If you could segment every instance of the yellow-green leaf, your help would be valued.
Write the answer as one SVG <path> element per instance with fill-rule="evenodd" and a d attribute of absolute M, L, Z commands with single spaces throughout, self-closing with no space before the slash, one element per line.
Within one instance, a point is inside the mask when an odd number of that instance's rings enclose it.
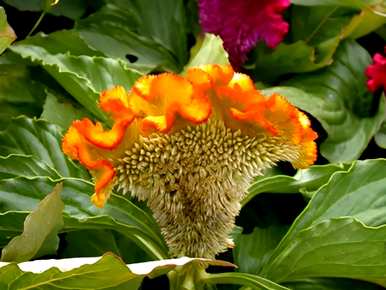
<path fill-rule="evenodd" d="M 16 39 L 16 35 L 14 31 L 11 26 L 7 23 L 7 19 L 6 14 L 4 8 L 0 6 L 0 54 Z"/>
<path fill-rule="evenodd" d="M 1 258 L 2 261 L 17 261 L 15 262 L 27 261 L 35 257 L 54 253 L 57 249 L 59 243 L 59 239 L 57 236 L 58 231 L 63 227 L 63 218 L 62 213 L 64 208 L 64 204 L 59 196 L 62 189 L 62 184 L 57 184 L 51 193 L 46 196 L 38 205 L 36 209 L 31 212 L 26 218 L 24 224 L 24 229 L 22 234 L 14 238 L 3 248 Z"/>

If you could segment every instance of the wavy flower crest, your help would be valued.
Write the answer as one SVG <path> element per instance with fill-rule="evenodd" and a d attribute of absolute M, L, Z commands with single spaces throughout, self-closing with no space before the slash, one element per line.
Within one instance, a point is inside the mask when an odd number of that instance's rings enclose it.
<path fill-rule="evenodd" d="M 312 164 L 316 158 L 315 132 L 311 129 L 309 119 L 280 95 L 263 96 L 255 87 L 251 79 L 246 75 L 234 72 L 231 66 L 206 65 L 188 69 L 185 76 L 168 73 L 144 76 L 137 80 L 129 92 L 119 85 L 101 94 L 99 106 L 115 121 L 111 129 L 104 129 L 102 125 L 86 119 L 75 121 L 64 136 L 62 146 L 65 153 L 88 168 L 95 178 L 95 193 L 91 199 L 98 208 L 104 205 L 114 185 L 122 191 L 147 201 L 161 227 L 162 232 L 173 255 L 205 256 L 212 257 L 232 244 L 228 237 L 240 207 L 240 201 L 254 177 L 281 160 L 288 160 L 297 168 L 303 168 Z M 190 230 L 186 236 L 186 226 Z"/>

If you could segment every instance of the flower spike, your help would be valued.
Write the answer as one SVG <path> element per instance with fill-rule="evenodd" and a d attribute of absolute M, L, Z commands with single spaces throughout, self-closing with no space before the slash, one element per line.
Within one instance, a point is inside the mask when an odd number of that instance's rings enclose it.
<path fill-rule="evenodd" d="M 188 69 L 185 76 L 166 73 L 141 77 L 128 92 L 118 86 L 104 92 L 100 95 L 100 107 L 109 114 L 114 122 L 111 129 L 106 129 L 99 123 L 86 119 L 75 121 L 64 136 L 62 146 L 65 153 L 89 169 L 96 181 L 92 202 L 99 207 L 104 206 L 114 185 L 123 192 L 145 201 L 151 209 L 173 256 L 213 257 L 231 244 L 229 237 L 240 208 L 240 202 L 254 177 L 281 160 L 291 162 L 295 168 L 306 168 L 316 160 L 316 133 L 311 129 L 308 117 L 290 104 L 284 97 L 277 94 L 266 96 L 256 89 L 251 79 L 246 75 L 234 72 L 232 66 L 220 65 L 205 65 Z"/>

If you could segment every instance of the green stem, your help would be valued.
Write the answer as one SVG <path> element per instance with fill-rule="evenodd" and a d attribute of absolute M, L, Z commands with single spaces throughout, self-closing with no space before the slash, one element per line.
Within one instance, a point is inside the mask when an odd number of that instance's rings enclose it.
<path fill-rule="evenodd" d="M 233 284 L 246 286 L 251 287 L 254 289 L 259 289 L 280 290 L 289 290 L 288 288 L 284 287 L 264 278 L 254 275 L 245 273 L 229 272 L 217 274 L 209 274 L 205 272 L 205 273 L 201 275 L 201 283 L 208 284 Z"/>
<path fill-rule="evenodd" d="M 39 25 L 43 19 L 47 11 L 45 10 L 44 9 L 36 22 L 28 34 L 27 37 L 31 36 L 32 34 L 36 29 Z"/>
<path fill-rule="evenodd" d="M 167 274 L 169 281 L 169 290 L 204 290 L 204 285 L 200 281 L 202 276 L 206 274 L 205 267 L 197 266 L 197 264 L 193 265 L 178 266 Z"/>

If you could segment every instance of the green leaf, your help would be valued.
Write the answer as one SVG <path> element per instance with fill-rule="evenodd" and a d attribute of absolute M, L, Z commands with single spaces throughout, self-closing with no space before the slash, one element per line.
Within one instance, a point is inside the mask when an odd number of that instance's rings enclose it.
<path fill-rule="evenodd" d="M 306 195 L 316 190 L 326 183 L 334 172 L 347 170 L 348 165 L 342 164 L 328 164 L 326 165 L 314 165 L 306 169 L 298 170 L 294 176 L 283 175 L 279 174 L 271 176 L 265 176 L 257 177 L 250 187 L 246 196 L 242 202 L 243 206 L 259 194 L 264 192 L 271 193 L 302 193 Z"/>
<path fill-rule="evenodd" d="M 381 1 L 383 0 L 292 0 L 291 2 L 294 4 L 298 5 L 311 6 L 340 6 L 354 8 L 361 8 L 365 7 L 369 5 L 375 5 L 383 2 Z"/>
<path fill-rule="evenodd" d="M 294 41 L 302 41 L 312 46 L 322 43 L 322 42 L 335 37 L 340 34 L 346 26 L 350 23 L 352 18 L 357 14 L 357 11 L 337 6 L 326 6 L 315 7 L 293 6 L 291 12 L 291 35 Z"/>
<path fill-rule="evenodd" d="M 0 54 L 16 39 L 16 35 L 11 26 L 7 23 L 7 19 L 6 14 L 4 8 L 0 6 Z"/>
<path fill-rule="evenodd" d="M 314 278 L 312 279 L 306 279 L 285 283 L 285 285 L 294 290 L 380 290 L 385 289 L 378 285 L 373 284 L 358 280 L 338 278 Z"/>
<path fill-rule="evenodd" d="M 244 273 L 230 272 L 225 273 L 215 274 L 208 274 L 202 279 L 205 283 L 210 284 L 233 284 L 246 286 L 251 287 L 254 289 L 278 290 L 290 290 L 289 288 L 282 286 L 262 277 L 250 274 Z"/>
<path fill-rule="evenodd" d="M 264 45 L 258 45 L 251 55 L 251 61 L 245 67 L 251 69 L 256 79 L 264 81 L 269 81 L 277 79 L 280 76 L 292 73 L 296 73 L 314 71 L 332 64 L 335 52 L 341 41 L 347 38 L 355 39 L 365 35 L 375 30 L 383 25 L 386 21 L 386 17 L 376 14 L 379 12 L 366 8 L 358 12 L 350 8 L 335 6 L 327 6 L 307 7 L 293 6 L 291 10 L 291 28 L 290 35 L 291 43 L 281 43 L 278 47 L 273 50 L 268 48 Z"/>
<path fill-rule="evenodd" d="M 256 49 L 252 52 L 251 58 L 254 62 L 251 64 L 247 64 L 246 68 L 250 69 L 255 78 L 262 81 L 268 81 L 273 80 L 282 75 L 290 73 L 295 73 L 313 71 L 331 64 L 333 60 L 332 57 L 340 41 L 333 39 L 325 43 L 320 47 L 313 47 L 303 41 L 298 41 L 290 44 L 284 43 L 279 44 L 274 50 L 268 48 L 263 45 L 258 45 Z"/>
<path fill-rule="evenodd" d="M 386 254 L 384 250 L 384 246 L 386 242 L 386 226 L 374 227 L 367 227 L 356 219 L 349 217 L 340 218 L 325 220 L 301 231 L 291 239 L 291 245 L 285 249 L 277 256 L 273 259 L 269 265 L 267 275 L 270 279 L 280 282 L 312 277 L 341 277 L 357 279 L 376 283 L 386 287 Z"/>
<path fill-rule="evenodd" d="M 129 270 L 126 265 L 116 257 L 112 255 L 106 255 L 102 258 L 90 258 L 62 260 L 50 260 L 50 264 L 44 261 L 46 265 L 42 265 L 41 261 L 36 261 L 24 263 L 19 265 L 20 269 L 11 264 L 0 269 L 0 277 L 2 277 L 2 272 L 6 271 L 9 272 L 13 271 L 17 276 L 12 280 L 8 278 L 7 281 L 0 281 L 8 287 L 5 289 L 15 290 L 38 289 L 96 289 L 108 289 L 111 287 L 118 287 L 127 281 L 125 290 L 138 289 L 145 275 L 137 275 Z"/>
<path fill-rule="evenodd" d="M 309 45 L 314 46 L 319 44 L 326 40 L 331 39 L 341 34 L 350 23 L 353 17 L 357 15 L 357 11 L 337 6 L 326 6 L 315 7 L 293 6 L 291 12 L 291 35 L 294 41 L 300 41 L 302 40 Z"/>
<path fill-rule="evenodd" d="M 90 258 L 79 258 L 56 260 L 44 260 L 21 263 L 17 265 L 4 263 L 0 269 L 0 285 L 4 285 L 6 289 L 12 290 L 41 289 L 114 289 L 128 289 L 126 290 L 138 289 L 144 277 L 148 277 L 153 278 L 162 274 L 165 274 L 178 267 L 182 270 L 192 268 L 199 268 L 206 267 L 210 265 L 228 267 L 233 265 L 224 261 L 195 258 L 182 258 L 170 260 L 156 261 L 130 265 L 126 265 L 118 258 L 111 254 L 106 254 L 102 257 Z M 286 288 L 271 288 L 274 289 L 288 289 Z"/>
<path fill-rule="evenodd" d="M 0 129 L 5 129 L 9 124 L 12 118 L 23 114 L 29 116 L 37 116 L 41 113 L 41 109 L 44 98 L 44 86 L 34 77 L 39 74 L 33 69 L 22 64 L 12 63 L 7 63 L 8 60 L 5 54 L 0 59 L 5 63 L 0 63 Z"/>
<path fill-rule="evenodd" d="M 60 1 L 52 7 L 50 4 L 55 1 L 45 0 L 31 0 L 27 1 L 21 0 L 4 0 L 5 3 L 18 9 L 22 11 L 41 11 L 47 9 L 48 13 L 59 16 L 64 16 L 68 17 L 72 19 L 77 19 L 81 17 L 85 13 L 87 6 L 87 1 L 71 0 L 64 0 Z M 48 4 L 48 10 L 46 1 L 52 2 Z"/>
<path fill-rule="evenodd" d="M 9 155 L 5 157 L 0 156 L 0 179 L 14 178 L 21 176 L 28 178 L 33 178 L 37 176 L 48 176 L 54 179 L 58 179 L 61 177 L 58 172 L 53 169 L 46 164 L 40 161 L 35 159 L 31 156 L 27 155 Z"/>
<path fill-rule="evenodd" d="M 182 0 L 168 0 L 160 2 L 156 0 L 131 0 L 129 4 L 125 1 L 114 0 L 116 1 L 110 1 L 100 10 L 78 23 L 77 28 L 80 32 L 83 38 L 91 45 L 111 57 L 127 61 L 128 58 L 132 66 L 140 70 L 146 72 L 156 69 L 176 71 L 180 71 L 182 67 L 187 61 L 187 41 L 185 24 L 186 20 L 183 2 Z"/>
<path fill-rule="evenodd" d="M 2 156 L 6 156 L 12 154 L 31 155 L 37 160 L 56 170 L 62 177 L 76 177 L 88 179 L 89 176 L 86 170 L 75 164 L 64 155 L 61 150 L 61 132 L 57 126 L 48 124 L 47 122 L 40 120 L 29 119 L 25 117 L 20 117 L 13 120 L 11 124 L 6 131 L 0 132 L 0 151 Z"/>
<path fill-rule="evenodd" d="M 186 24 L 186 18 L 184 6 L 184 2 L 181 0 L 164 0 L 162 3 L 157 0 L 130 0 L 132 12 L 136 17 L 134 26 L 139 35 L 148 37 L 158 44 L 167 49 L 176 57 L 179 65 L 183 65 L 187 60 L 187 47 Z M 118 0 L 114 2 L 119 6 L 127 9 L 128 5 L 126 0 Z"/>
<path fill-rule="evenodd" d="M 286 97 L 291 103 L 314 116 L 328 133 L 328 138 L 321 144 L 320 153 L 331 162 L 347 162 L 357 159 L 367 146 L 370 140 L 375 134 L 383 120 L 385 109 L 385 98 L 380 98 L 375 114 L 372 114 L 372 107 L 376 100 L 367 90 L 365 83 L 365 76 L 363 72 L 371 60 L 367 52 L 355 42 L 345 42 L 337 52 L 335 63 L 327 68 L 307 75 L 299 75 L 284 84 L 293 87 L 279 87 L 263 90 L 265 94 L 279 93 Z"/>
<path fill-rule="evenodd" d="M 55 124 L 59 126 L 65 130 L 70 126 L 73 120 L 80 119 L 84 117 L 89 116 L 86 111 L 82 108 L 76 107 L 77 105 L 67 99 L 62 98 L 58 97 L 48 90 L 46 100 L 44 104 L 43 111 L 41 115 L 41 118 L 51 123 Z"/>
<path fill-rule="evenodd" d="M 63 178 L 54 181 L 48 177 L 41 177 L 29 178 L 19 177 L 0 180 L 0 210 L 3 214 L 2 220 L 6 223 L 8 219 L 6 215 L 10 214 L 13 218 L 19 212 L 25 213 L 32 210 L 42 198 L 51 191 L 57 181 L 63 181 L 63 190 L 61 194 L 62 199 L 65 205 L 64 212 L 64 225 L 62 232 L 89 230 L 94 229 L 100 230 L 107 229 L 116 231 L 133 241 L 153 258 L 159 259 L 167 257 L 167 249 L 160 235 L 158 226 L 152 217 L 147 213 L 140 209 L 124 197 L 113 194 L 104 208 L 96 208 L 90 201 L 90 197 L 94 192 L 94 186 L 90 183 L 79 179 Z M 12 227 L 8 226 L 3 229 L 0 228 L 0 240 L 6 240 L 6 236 L 11 231 L 16 232 L 21 229 L 19 224 L 14 223 Z"/>
<path fill-rule="evenodd" d="M 14 104 L 24 106 L 33 106 L 38 107 L 39 104 L 44 97 L 44 89 L 41 83 L 37 82 L 33 77 L 33 71 L 29 68 L 24 65 L 20 64 L 0 64 L 0 101 Z"/>
<path fill-rule="evenodd" d="M 43 2 L 46 0 L 32 0 L 25 2 L 27 1 L 19 0 L 4 0 L 4 2 L 11 6 L 12 6 L 22 11 L 39 11 L 43 9 Z"/>
<path fill-rule="evenodd" d="M 87 9 L 88 3 L 87 1 L 71 0 L 61 0 L 48 11 L 51 14 L 59 16 L 64 16 L 75 20 L 81 18 L 85 13 Z"/>
<path fill-rule="evenodd" d="M 354 162 L 351 168 L 346 172 L 335 172 L 327 185 L 322 187 L 316 192 L 306 208 L 293 224 L 288 232 L 275 251 L 272 257 L 263 269 L 263 273 L 269 278 L 279 282 L 311 277 L 342 277 L 358 279 L 379 283 L 379 275 L 386 275 L 385 268 L 381 263 L 386 262 L 384 248 L 386 226 L 380 226 L 386 224 L 386 198 L 384 194 L 386 187 L 386 178 L 384 174 L 386 167 L 386 159 L 371 160 Z M 296 274 L 298 270 L 300 274 Z"/>
<path fill-rule="evenodd" d="M 69 54 L 73 56 L 80 56 L 84 55 L 93 56 L 105 56 L 103 53 L 91 47 L 83 40 L 78 32 L 74 30 L 61 30 L 48 34 L 40 32 L 33 36 L 25 39 L 16 43 L 22 45 L 26 45 L 32 48 L 35 47 L 40 47 L 45 49 L 47 54 L 53 55 L 60 54 Z"/>
<path fill-rule="evenodd" d="M 93 184 L 80 178 L 88 179 L 90 175 L 82 168 L 77 166 L 65 157 L 60 147 L 61 136 L 57 127 L 40 120 L 32 120 L 22 117 L 14 120 L 11 127 L 0 135 L 0 152 L 5 155 L 12 154 L 24 154 L 24 156 L 17 156 L 13 155 L 0 159 L 0 172 L 7 170 L 7 166 L 10 167 L 9 172 L 0 173 L 7 179 L 0 181 L 0 212 L 15 211 L 31 211 L 38 202 L 46 195 L 56 182 L 63 181 L 64 188 L 62 193 L 62 197 L 65 204 L 65 223 L 64 232 L 68 231 L 92 229 L 111 229 L 121 233 L 128 238 L 134 241 L 154 258 L 167 257 L 167 249 L 160 235 L 158 226 L 152 217 L 125 198 L 113 194 L 108 203 L 102 210 L 94 207 L 90 201 L 90 197 L 94 192 Z M 4 227 L 4 232 L 0 232 L 0 240 L 5 241 L 10 232 L 17 232 L 20 228 L 16 224 L 14 228 Z M 26 160 L 25 164 L 12 166 L 13 161 L 22 160 Z M 7 213 L 4 213 L 3 219 L 7 224 Z M 16 178 L 11 177 L 22 173 Z"/>
<path fill-rule="evenodd" d="M 386 215 L 383 214 L 386 210 L 386 197 L 382 194 L 386 188 L 386 176 L 383 174 L 386 169 L 386 159 L 371 159 L 373 160 L 355 161 L 348 171 L 334 173 L 329 182 L 318 190 L 305 210 L 292 226 L 288 234 L 300 231 L 303 228 L 309 227 L 312 223 L 319 222 L 325 219 L 333 218 L 343 216 L 351 216 L 357 218 L 362 222 L 370 226 L 378 226 L 386 223 Z"/>
<path fill-rule="evenodd" d="M 81 104 L 89 111 L 102 120 L 107 120 L 105 115 L 99 108 L 97 103 L 100 92 L 116 85 L 121 85 L 128 89 L 140 75 L 138 72 L 127 68 L 126 64 L 122 61 L 101 57 L 92 57 L 84 55 L 76 56 L 65 54 L 52 54 L 43 47 L 45 43 L 41 43 L 42 46 L 35 44 L 24 44 L 20 43 L 12 46 L 12 51 L 33 62 L 39 64 Z"/>
<path fill-rule="evenodd" d="M 350 29 L 351 29 L 349 34 L 350 38 L 355 39 L 366 35 L 374 31 L 383 26 L 386 22 L 386 18 L 384 13 L 386 12 L 386 6 L 383 12 L 379 11 L 375 9 L 363 9 L 360 14 L 353 18 L 352 24 Z"/>
<path fill-rule="evenodd" d="M 386 25 L 383 25 L 383 26 L 379 28 L 376 32 L 380 37 L 382 37 L 383 40 L 386 40 Z"/>
<path fill-rule="evenodd" d="M 59 239 L 57 236 L 58 231 L 63 227 L 63 220 L 62 213 L 64 205 L 60 197 L 60 192 L 62 189 L 62 185 L 58 184 L 38 205 L 25 219 L 23 233 L 20 235 L 14 238 L 3 248 L 1 256 L 1 261 L 11 261 L 20 262 L 25 261 L 48 254 L 52 254 L 56 252 L 59 244 Z"/>
<path fill-rule="evenodd" d="M 205 37 L 199 37 L 195 46 L 191 50 L 191 57 L 188 63 L 185 68 L 185 70 L 190 67 L 208 64 L 222 64 L 224 65 L 229 64 L 228 54 L 223 47 L 223 42 L 220 37 L 212 34 L 205 34 Z"/>
<path fill-rule="evenodd" d="M 272 252 L 286 232 L 288 228 L 285 226 L 274 225 L 266 228 L 254 228 L 253 232 L 249 234 L 240 234 L 235 241 L 236 246 L 233 251 L 234 262 L 238 265 L 240 272 L 255 274 L 258 274 L 262 268 L 269 259 L 272 253 Z"/>
<path fill-rule="evenodd" d="M 377 145 L 382 148 L 386 149 L 386 112 L 385 114 L 385 118 L 374 138 Z M 385 96 L 381 96 L 382 98 Z"/>
<path fill-rule="evenodd" d="M 77 257 L 91 257 L 100 256 L 107 252 L 112 252 L 128 263 L 135 263 L 147 261 L 151 260 L 150 256 L 125 236 L 113 230 L 102 230 L 95 229 L 91 230 L 74 231 L 66 233 L 65 238 L 65 245 L 60 254 L 60 258 Z M 82 249 L 80 253 L 79 249 Z"/>

